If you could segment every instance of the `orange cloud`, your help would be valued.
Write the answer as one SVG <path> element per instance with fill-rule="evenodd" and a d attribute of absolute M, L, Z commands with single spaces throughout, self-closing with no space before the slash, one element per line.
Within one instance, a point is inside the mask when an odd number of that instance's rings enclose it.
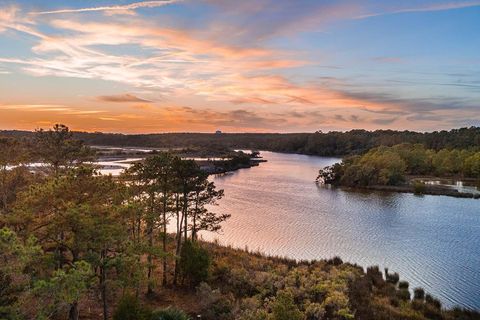
<path fill-rule="evenodd" d="M 151 102 L 151 101 L 144 99 L 138 97 L 128 93 L 126 94 L 115 95 L 101 96 L 97 97 L 97 100 L 105 102 L 123 103 L 140 102 Z"/>

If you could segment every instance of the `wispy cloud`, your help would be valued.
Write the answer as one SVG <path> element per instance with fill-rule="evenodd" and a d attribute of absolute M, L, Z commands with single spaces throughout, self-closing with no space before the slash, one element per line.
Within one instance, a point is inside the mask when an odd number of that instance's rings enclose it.
<path fill-rule="evenodd" d="M 104 112 L 99 110 L 88 110 L 80 109 L 62 105 L 37 104 L 6 104 L 0 105 L 0 109 L 5 110 L 15 110 L 33 112 L 54 112 L 63 114 L 68 115 L 81 115 L 98 114 Z"/>
<path fill-rule="evenodd" d="M 399 57 L 383 56 L 378 56 L 380 57 L 375 57 L 371 60 L 378 62 L 385 63 L 396 63 L 394 64 L 401 63 L 405 63 L 405 61 L 403 58 Z"/>
<path fill-rule="evenodd" d="M 127 14 L 132 11 L 141 8 L 150 8 L 159 7 L 175 3 L 182 1 L 183 0 L 159 0 L 155 1 L 145 1 L 137 2 L 125 5 L 101 6 L 97 7 L 93 7 L 72 9 L 66 9 L 46 11 L 31 12 L 30 14 L 35 15 L 60 14 L 67 13 L 75 13 L 90 12 L 105 11 L 110 13 L 114 13 Z"/>
<path fill-rule="evenodd" d="M 480 6 L 480 1 L 476 0 L 474 1 L 452 1 L 444 3 L 436 3 L 428 5 L 404 8 L 395 9 L 395 8 L 390 9 L 383 12 L 377 12 L 369 13 L 355 17 L 355 19 L 362 19 L 392 14 L 410 13 L 421 12 L 428 12 L 443 11 L 461 9 Z"/>
<path fill-rule="evenodd" d="M 143 99 L 131 94 L 126 93 L 128 94 L 113 95 L 103 96 L 99 96 L 98 95 L 97 100 L 104 102 L 124 103 L 139 102 L 152 102 L 149 100 Z"/>

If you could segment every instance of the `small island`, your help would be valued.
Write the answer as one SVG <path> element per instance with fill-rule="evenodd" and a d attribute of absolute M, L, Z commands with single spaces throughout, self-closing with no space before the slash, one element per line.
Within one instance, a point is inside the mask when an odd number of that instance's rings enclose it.
<path fill-rule="evenodd" d="M 473 149 L 428 149 L 422 144 L 403 143 L 389 147 L 385 146 L 376 147 L 364 154 L 345 157 L 341 162 L 321 169 L 317 178 L 317 182 L 346 188 L 359 189 L 367 189 L 381 191 L 403 192 L 419 194 L 442 195 L 464 198 L 480 199 L 480 151 Z"/>

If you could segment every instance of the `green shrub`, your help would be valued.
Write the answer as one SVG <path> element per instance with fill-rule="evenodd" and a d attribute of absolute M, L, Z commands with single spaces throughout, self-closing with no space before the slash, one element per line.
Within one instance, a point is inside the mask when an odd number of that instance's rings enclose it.
<path fill-rule="evenodd" d="M 336 256 L 334 257 L 333 258 L 326 261 L 327 263 L 328 264 L 336 266 L 338 266 L 342 264 L 343 264 L 343 260 L 340 257 Z"/>
<path fill-rule="evenodd" d="M 398 284 L 399 289 L 408 289 L 409 287 L 409 283 L 406 281 L 400 281 Z"/>
<path fill-rule="evenodd" d="M 227 319 L 231 319 L 232 315 L 233 307 L 232 303 L 225 297 L 222 297 L 218 300 L 214 302 L 216 303 L 211 304 L 210 307 L 202 312 L 202 316 L 204 319 L 219 320 Z"/>
<path fill-rule="evenodd" d="M 389 283 L 396 285 L 399 281 L 400 278 L 398 273 L 389 273 L 387 268 L 385 268 L 385 273 L 386 281 Z"/>
<path fill-rule="evenodd" d="M 151 311 L 145 307 L 140 304 L 139 300 L 135 297 L 131 295 L 125 295 L 120 301 L 113 315 L 113 320 L 149 320 L 151 316 Z"/>
<path fill-rule="evenodd" d="M 202 282 L 197 288 L 197 295 L 200 301 L 202 319 L 210 320 L 216 320 L 231 319 L 232 314 L 233 306 L 232 302 L 227 298 L 229 297 L 222 294 L 219 289 L 213 289 L 206 283 Z"/>
<path fill-rule="evenodd" d="M 423 301 L 425 298 L 425 293 L 424 289 L 420 288 L 415 288 L 414 291 L 414 298 L 415 300 L 419 300 Z"/>
<path fill-rule="evenodd" d="M 17 301 L 19 292 L 15 287 L 13 283 L 12 277 L 5 273 L 0 270 L 0 319 L 13 319 L 13 306 Z"/>
<path fill-rule="evenodd" d="M 383 276 L 378 266 L 372 266 L 367 268 L 366 276 L 370 283 L 377 287 L 381 285 L 383 285 Z"/>
<path fill-rule="evenodd" d="M 190 320 L 190 318 L 186 313 L 181 310 L 174 308 L 169 307 L 169 308 L 161 310 L 154 311 L 151 316 L 150 320 Z"/>
<path fill-rule="evenodd" d="M 426 184 L 420 181 L 415 181 L 413 185 L 414 189 L 414 193 L 417 194 L 424 194 L 426 190 Z"/>
<path fill-rule="evenodd" d="M 424 316 L 428 319 L 435 320 L 441 320 L 445 319 L 442 314 L 442 311 L 431 305 L 427 304 L 425 304 L 423 312 Z M 453 319 L 465 320 L 469 319 L 465 317 L 465 314 L 464 314 L 458 317 L 454 317 Z M 471 318 L 474 319 L 479 319 L 477 318 Z"/>
<path fill-rule="evenodd" d="M 202 248 L 198 243 L 188 241 L 184 243 L 181 251 L 180 264 L 180 270 L 184 280 L 186 280 L 191 286 L 195 286 L 204 281 L 206 281 L 209 275 L 210 264 L 211 264 L 210 258 L 207 250 Z"/>
<path fill-rule="evenodd" d="M 277 296 L 271 307 L 273 315 L 273 320 L 300 320 L 304 319 L 304 315 L 298 308 L 295 304 L 292 294 L 285 292 L 280 292 Z"/>
<path fill-rule="evenodd" d="M 426 294 L 425 299 L 426 303 L 438 309 L 441 309 L 441 303 L 440 301 L 429 294 Z"/>
<path fill-rule="evenodd" d="M 397 296 L 398 298 L 405 301 L 410 300 L 410 293 L 408 289 L 400 289 L 399 291 L 398 289 Z"/>
<path fill-rule="evenodd" d="M 421 311 L 425 309 L 425 305 L 423 301 L 418 299 L 414 299 L 411 303 L 412 308 L 417 311 Z"/>

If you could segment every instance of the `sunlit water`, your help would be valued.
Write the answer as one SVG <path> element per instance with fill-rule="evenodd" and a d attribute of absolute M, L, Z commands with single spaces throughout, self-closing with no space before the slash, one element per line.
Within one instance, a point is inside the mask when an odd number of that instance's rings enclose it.
<path fill-rule="evenodd" d="M 338 159 L 298 155 L 261 152 L 268 162 L 253 168 L 240 170 L 227 175 L 212 177 L 218 187 L 225 190 L 225 196 L 214 210 L 232 214 L 231 218 L 225 223 L 222 234 L 205 234 L 204 239 L 219 239 L 222 243 L 252 250 L 259 250 L 268 254 L 285 256 L 298 259 L 317 259 L 339 256 L 344 260 L 364 266 L 378 265 L 382 268 L 387 267 L 393 272 L 399 272 L 402 279 L 409 281 L 412 288 L 420 286 L 439 298 L 448 306 L 459 305 L 472 308 L 480 308 L 480 200 L 455 198 L 442 196 L 417 196 L 410 194 L 367 193 L 349 192 L 319 187 L 314 182 L 318 169 L 338 161 Z"/>

